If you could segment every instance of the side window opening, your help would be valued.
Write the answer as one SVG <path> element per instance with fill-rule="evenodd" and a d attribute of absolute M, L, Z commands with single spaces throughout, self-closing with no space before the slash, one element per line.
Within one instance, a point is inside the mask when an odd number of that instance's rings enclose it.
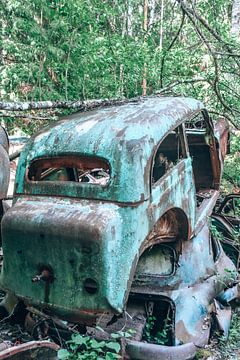
<path fill-rule="evenodd" d="M 30 165 L 27 172 L 27 180 L 32 182 L 37 181 L 47 182 L 48 181 L 57 182 L 74 181 L 72 182 L 85 183 L 96 184 L 104 186 L 109 182 L 110 176 L 110 168 L 108 163 L 104 160 L 100 158 L 87 156 L 83 156 L 79 157 L 75 156 L 67 157 L 69 156 L 62 156 L 62 157 L 35 159 Z"/>
<path fill-rule="evenodd" d="M 154 158 L 153 164 L 152 177 L 152 184 L 156 183 L 159 179 L 175 166 L 181 160 L 186 157 L 187 150 L 185 145 L 183 127 L 179 126 L 174 130 L 166 136 L 166 137 L 162 142 L 159 147 Z"/>
<path fill-rule="evenodd" d="M 197 203 L 199 207 L 204 199 L 212 197 L 212 192 L 219 187 L 219 182 L 218 165 L 216 161 L 214 153 L 217 148 L 213 148 L 217 145 L 215 142 L 213 133 L 213 129 L 211 129 L 211 123 L 207 120 L 202 111 L 195 116 L 195 117 L 185 123 L 186 127 L 187 138 L 190 155 L 192 159 L 193 165 L 193 171 L 197 197 Z"/>

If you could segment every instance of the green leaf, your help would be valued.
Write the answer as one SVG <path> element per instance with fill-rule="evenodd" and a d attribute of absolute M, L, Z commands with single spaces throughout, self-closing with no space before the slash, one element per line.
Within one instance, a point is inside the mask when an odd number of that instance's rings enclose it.
<path fill-rule="evenodd" d="M 82 344 L 86 345 L 88 339 L 87 337 L 83 337 L 83 336 L 79 334 L 75 335 L 75 333 L 72 337 L 72 342 L 78 345 L 84 345 Z"/>
<path fill-rule="evenodd" d="M 105 360 L 112 360 L 119 359 L 122 357 L 119 355 L 114 353 L 108 352 L 106 354 Z"/>
<path fill-rule="evenodd" d="M 108 342 L 110 343 L 106 343 L 106 347 L 110 349 L 115 351 L 117 353 L 120 351 L 121 347 L 119 343 L 115 342 Z"/>
<path fill-rule="evenodd" d="M 90 342 L 90 344 L 93 349 L 97 349 L 102 348 L 106 345 L 106 342 L 104 341 L 99 342 L 94 339 L 93 338 Z"/>
<path fill-rule="evenodd" d="M 57 356 L 58 354 L 58 359 L 62 360 L 66 360 L 70 358 L 70 354 L 71 355 L 69 351 L 65 349 L 61 349 L 59 350 Z"/>

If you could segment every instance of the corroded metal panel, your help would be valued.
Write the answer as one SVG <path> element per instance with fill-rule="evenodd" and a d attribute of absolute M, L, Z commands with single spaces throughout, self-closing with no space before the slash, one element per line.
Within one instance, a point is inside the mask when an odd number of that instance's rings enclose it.
<path fill-rule="evenodd" d="M 148 296 L 164 296 L 169 298 L 173 302 L 175 307 L 174 328 L 175 328 L 174 341 L 175 345 L 191 342 L 198 346 L 202 346 L 207 343 L 210 330 L 209 307 L 213 300 L 219 293 L 223 292 L 228 284 L 231 284 L 233 274 L 237 275 L 235 266 L 232 262 L 226 255 L 218 243 L 218 251 L 214 250 L 211 241 L 208 225 L 206 224 L 198 234 L 190 241 L 182 243 L 182 254 L 176 262 L 176 270 L 174 276 L 158 276 L 152 277 L 147 274 L 141 277 L 135 278 L 131 291 L 134 294 L 140 294 Z"/>
<path fill-rule="evenodd" d="M 147 237 L 157 220 L 168 210 L 176 205 L 184 213 L 186 218 L 194 219 L 191 213 L 194 191 L 191 185 L 191 173 L 185 171 L 191 163 L 190 159 L 185 159 L 184 164 L 180 164 L 182 180 L 178 181 L 176 174 L 166 176 L 163 183 L 153 196 L 154 202 L 146 201 L 131 206 L 97 201 L 40 197 L 19 197 L 12 209 L 8 211 L 3 220 L 3 235 L 4 239 L 3 248 L 5 258 L 2 273 L 2 283 L 5 288 L 11 283 L 11 289 L 18 295 L 23 294 L 35 303 L 52 303 L 64 312 L 81 310 L 86 311 L 102 311 L 113 309 L 119 312 L 123 311 L 130 289 L 131 279 L 141 252 L 146 246 Z M 54 280 L 48 290 L 48 297 L 46 298 L 45 282 L 32 283 L 32 277 L 38 274 L 42 265 L 52 268 Z M 95 294 L 88 293 L 84 287 L 85 280 L 90 278 L 96 281 L 98 289 Z M 187 228 L 185 241 L 189 238 Z M 162 202 L 160 197 L 161 191 L 164 196 Z M 16 275 L 15 270 L 16 266 L 19 270 Z M 62 294 L 64 286 L 64 297 Z"/>

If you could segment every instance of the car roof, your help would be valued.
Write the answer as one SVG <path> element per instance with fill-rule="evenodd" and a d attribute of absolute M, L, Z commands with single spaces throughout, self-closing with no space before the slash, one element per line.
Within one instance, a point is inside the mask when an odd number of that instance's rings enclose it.
<path fill-rule="evenodd" d="M 157 146 L 167 133 L 183 122 L 195 113 L 204 108 L 202 103 L 191 98 L 179 97 L 162 97 L 154 96 L 135 102 L 130 102 L 124 105 L 99 108 L 88 112 L 80 112 L 63 118 L 48 128 L 44 129 L 31 139 L 25 150 L 26 158 L 23 167 L 36 158 L 57 156 L 71 154 L 77 154 L 103 157 L 111 164 L 111 175 L 115 180 L 114 188 L 116 193 L 105 191 L 105 196 L 113 200 L 134 202 L 146 198 L 149 194 L 149 182 L 150 160 Z M 139 184 L 136 189 L 131 178 L 133 174 L 138 174 Z"/>

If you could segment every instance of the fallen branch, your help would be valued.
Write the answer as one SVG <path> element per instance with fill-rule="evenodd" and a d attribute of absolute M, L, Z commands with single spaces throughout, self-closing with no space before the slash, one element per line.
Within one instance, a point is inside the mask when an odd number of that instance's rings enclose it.
<path fill-rule="evenodd" d="M 0 117 L 15 118 L 34 120 L 55 120 L 58 118 L 55 116 L 51 117 L 35 116 L 27 114 L 16 114 L 0 113 Z M 13 110 L 8 110 L 11 111 Z"/>
<path fill-rule="evenodd" d="M 59 108 L 64 109 L 77 109 L 83 111 L 90 110 L 101 106 L 122 105 L 131 102 L 137 102 L 141 100 L 141 97 L 140 97 L 128 100 L 124 98 L 116 99 L 101 99 L 97 100 L 79 101 L 47 101 L 25 102 L 0 102 L 0 110 L 11 111 L 26 111 L 30 110 L 51 109 Z"/>
<path fill-rule="evenodd" d="M 13 153 L 9 155 L 9 160 L 12 161 L 19 157 L 21 153 L 21 150 L 18 150 Z"/>
<path fill-rule="evenodd" d="M 215 111 L 216 110 L 210 110 L 212 109 L 208 110 L 208 113 L 211 114 L 218 115 L 216 116 L 222 117 L 226 119 L 238 130 L 240 130 L 240 128 L 238 124 L 234 122 L 230 116 L 228 114 Z"/>

